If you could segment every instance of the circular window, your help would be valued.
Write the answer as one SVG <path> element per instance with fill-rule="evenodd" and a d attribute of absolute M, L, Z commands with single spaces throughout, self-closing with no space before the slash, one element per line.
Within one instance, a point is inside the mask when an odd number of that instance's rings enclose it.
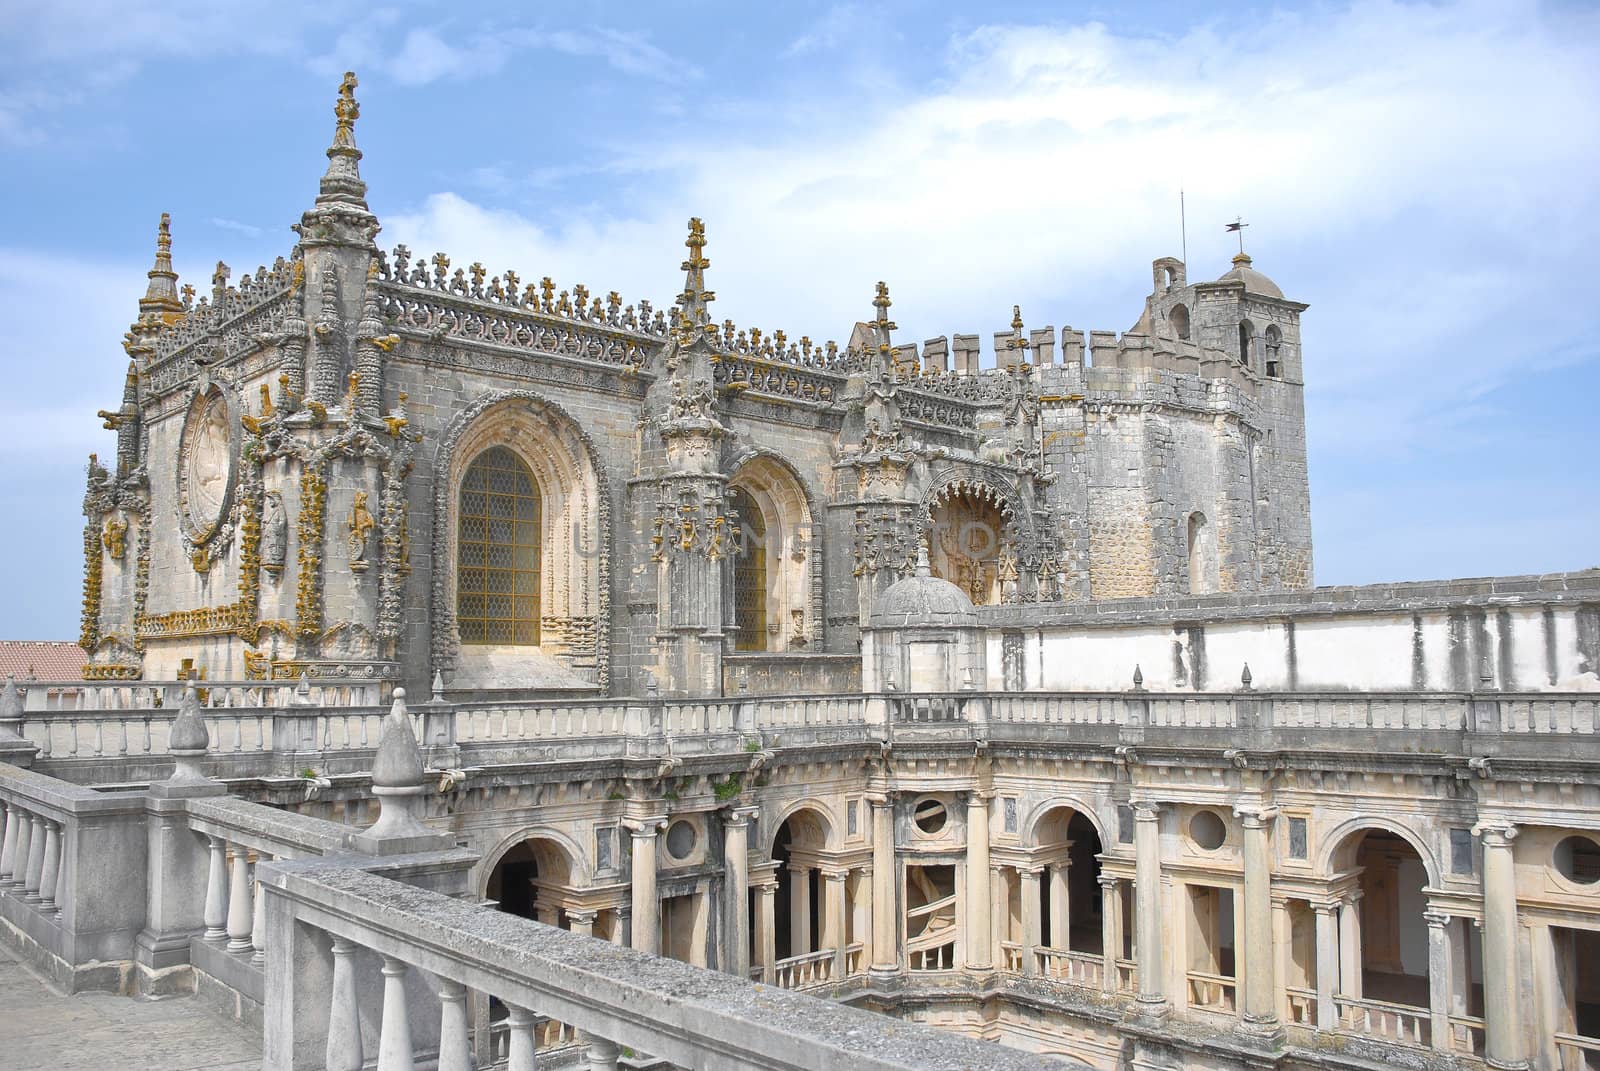
<path fill-rule="evenodd" d="M 698 838 L 697 830 L 692 822 L 680 819 L 669 826 L 666 836 L 666 849 L 673 858 L 680 860 L 686 859 L 694 852 Z"/>
<path fill-rule="evenodd" d="M 925 834 L 931 835 L 936 834 L 943 830 L 948 820 L 948 812 L 945 804 L 938 800 L 929 798 L 920 801 L 914 806 L 913 819 L 918 829 Z"/>
<path fill-rule="evenodd" d="M 1204 850 L 1211 851 L 1221 847 L 1226 838 L 1226 826 L 1222 818 L 1212 811 L 1203 810 L 1196 813 L 1191 819 L 1189 825 L 1189 835 L 1197 846 Z"/>
<path fill-rule="evenodd" d="M 1600 844 L 1585 836 L 1567 836 L 1556 845 L 1553 862 L 1557 871 L 1566 879 L 1580 885 L 1591 885 L 1600 880 Z"/>

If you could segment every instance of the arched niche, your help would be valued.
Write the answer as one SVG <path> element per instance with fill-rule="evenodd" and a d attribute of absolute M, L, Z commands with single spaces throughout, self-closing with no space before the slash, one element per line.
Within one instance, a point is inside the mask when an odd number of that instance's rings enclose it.
<path fill-rule="evenodd" d="M 1014 524 L 1015 508 L 1007 496 L 984 482 L 960 480 L 944 484 L 929 497 L 926 512 L 930 569 L 933 574 L 960 587 L 976 606 L 999 604 L 1008 584 L 1014 586 L 1018 578 L 1018 535 Z"/>
<path fill-rule="evenodd" d="M 784 652 L 815 645 L 820 638 L 820 608 L 814 604 L 814 593 L 820 591 L 820 550 L 816 542 L 811 503 L 801 480 L 787 464 L 770 455 L 758 454 L 737 465 L 728 482 L 736 512 L 757 511 L 758 517 L 740 519 L 740 544 L 732 558 L 733 621 L 752 616 L 755 604 L 760 603 L 759 625 L 763 633 L 758 642 L 740 632 L 740 651 Z M 760 592 L 742 591 L 740 584 L 762 584 Z"/>

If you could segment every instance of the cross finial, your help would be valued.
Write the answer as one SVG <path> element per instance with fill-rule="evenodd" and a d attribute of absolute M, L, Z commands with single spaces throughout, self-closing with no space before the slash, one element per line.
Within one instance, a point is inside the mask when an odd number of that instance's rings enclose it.
<path fill-rule="evenodd" d="M 688 223 L 688 235 L 684 243 L 690 252 L 689 258 L 683 262 L 682 267 L 686 274 L 685 286 L 679 300 L 683 316 L 693 325 L 699 325 L 708 321 L 707 305 L 715 299 L 715 294 L 704 287 L 704 272 L 711 264 L 704 254 L 706 240 L 704 223 L 699 217 L 692 217 Z"/>
<path fill-rule="evenodd" d="M 354 90 L 359 84 L 355 73 L 346 71 L 338 89 L 338 98 L 335 105 L 336 127 L 333 145 L 338 148 L 354 148 L 353 132 L 355 121 L 359 118 L 360 112 L 359 104 L 354 97 Z"/>
<path fill-rule="evenodd" d="M 1251 225 L 1244 222 L 1241 216 L 1236 216 L 1235 221 L 1226 225 L 1226 231 L 1230 233 L 1237 233 L 1239 242 L 1239 255 L 1244 257 L 1243 238 L 1243 229 Z"/>
<path fill-rule="evenodd" d="M 1024 334 L 1024 324 L 1020 312 L 1020 305 L 1013 305 L 1012 335 L 1006 342 L 1007 349 L 1020 353 L 1022 363 L 1026 365 L 1029 346 Z"/>

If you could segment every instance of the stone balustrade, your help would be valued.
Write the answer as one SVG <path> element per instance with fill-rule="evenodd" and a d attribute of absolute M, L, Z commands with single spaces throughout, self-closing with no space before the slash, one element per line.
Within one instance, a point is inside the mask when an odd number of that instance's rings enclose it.
<path fill-rule="evenodd" d="M 676 1066 L 715 1069 L 790 1069 L 828 1067 L 938 1071 L 980 1066 L 997 1070 L 1061 1067 L 1061 1060 L 1006 1049 L 650 955 L 411 886 L 330 859 L 277 862 L 265 868 L 267 949 L 263 1068 L 270 1071 L 304 1068 L 356 1069 L 375 1057 L 378 1071 L 408 1070 L 424 1059 L 456 1071 L 471 1067 L 470 992 L 488 994 L 508 1010 L 503 1029 L 508 1070 L 533 1071 L 541 1021 L 552 1019 L 577 1032 L 593 1068 L 615 1068 L 621 1048 L 649 1054 Z"/>

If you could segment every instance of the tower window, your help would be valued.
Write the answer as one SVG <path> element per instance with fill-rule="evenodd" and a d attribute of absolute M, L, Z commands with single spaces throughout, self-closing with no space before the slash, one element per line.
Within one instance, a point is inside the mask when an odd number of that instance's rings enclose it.
<path fill-rule="evenodd" d="M 1255 335 L 1253 324 L 1247 320 L 1242 320 L 1239 325 L 1238 332 L 1239 346 L 1238 350 L 1240 363 L 1248 368 L 1252 367 L 1251 352 L 1252 345 Z"/>
<path fill-rule="evenodd" d="M 457 620 L 462 643 L 537 645 L 540 639 L 541 502 L 531 470 L 513 450 L 497 445 L 478 455 L 468 468 L 460 492 L 458 518 Z"/>
<path fill-rule="evenodd" d="M 1264 332 L 1264 344 L 1266 352 L 1266 375 L 1270 378 L 1282 378 L 1280 350 L 1282 343 L 1282 335 L 1280 329 L 1275 325 L 1269 325 Z"/>
<path fill-rule="evenodd" d="M 1168 314 L 1168 319 L 1178 339 L 1187 341 L 1190 337 L 1190 315 L 1186 306 L 1180 303 L 1173 306 Z"/>

